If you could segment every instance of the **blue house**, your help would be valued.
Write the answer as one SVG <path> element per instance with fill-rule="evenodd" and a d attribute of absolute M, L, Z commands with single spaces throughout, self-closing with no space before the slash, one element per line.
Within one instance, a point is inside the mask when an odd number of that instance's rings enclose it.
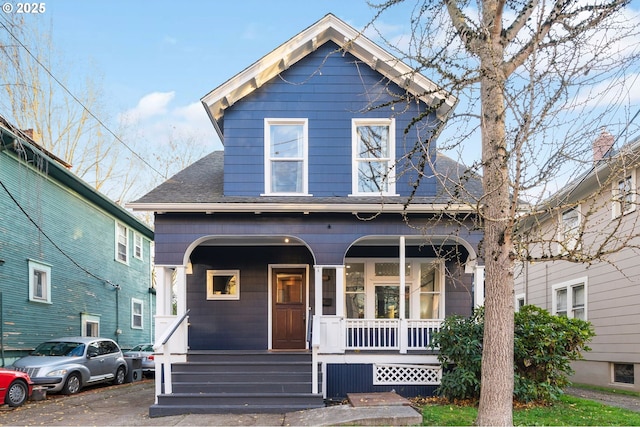
<path fill-rule="evenodd" d="M 1 364 L 5 366 L 34 349 L 42 341 L 63 336 L 101 336 L 115 339 L 124 349 L 153 339 L 153 314 L 155 307 L 155 296 L 151 281 L 151 242 L 154 234 L 150 228 L 69 171 L 70 165 L 43 149 L 27 134 L 0 117 L 0 334 Z"/>
<path fill-rule="evenodd" d="M 477 283 L 483 284 L 483 269 L 476 249 L 483 233 L 474 224 L 473 206 L 450 195 L 459 190 L 477 198 L 482 191 L 479 179 L 460 184 L 463 167 L 437 152 L 435 144 L 423 145 L 445 119 L 457 100 L 330 13 L 202 98 L 202 102 L 224 145 L 224 151 L 211 153 L 128 206 L 136 210 L 155 212 L 156 276 L 158 283 L 157 349 L 156 402 L 150 409 L 151 416 L 196 412 L 258 412 L 292 410 L 324 405 L 323 399 L 342 399 L 350 392 L 395 391 L 406 396 L 431 395 L 441 379 L 441 367 L 429 339 L 447 314 L 471 314 Z M 419 165 L 409 154 L 415 150 L 428 150 L 430 160 Z"/>

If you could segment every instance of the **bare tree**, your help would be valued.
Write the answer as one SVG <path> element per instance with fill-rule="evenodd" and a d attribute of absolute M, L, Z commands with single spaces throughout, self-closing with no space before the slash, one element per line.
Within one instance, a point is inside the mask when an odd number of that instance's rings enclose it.
<path fill-rule="evenodd" d="M 459 99 L 459 105 L 440 131 L 439 147 L 467 153 L 481 142 L 481 156 L 470 164 L 467 174 L 482 174 L 483 196 L 475 201 L 463 200 L 475 206 L 484 230 L 481 254 L 485 262 L 485 329 L 482 366 L 482 380 L 477 425 L 511 425 L 513 390 L 513 308 L 514 262 L 536 256 L 546 259 L 550 256 L 538 244 L 536 253 L 526 250 L 532 242 L 558 241 L 557 233 L 539 226 L 539 217 L 565 211 L 575 200 L 568 198 L 554 198 L 553 203 L 545 200 L 550 192 L 590 170 L 593 165 L 591 144 L 604 125 L 617 134 L 631 135 L 631 104 L 630 84 L 639 64 L 637 48 L 638 20 L 627 7 L 630 2 L 621 0 L 536 0 L 514 1 L 479 0 L 475 2 L 447 0 L 439 1 L 419 0 L 410 2 L 408 14 L 412 34 L 407 42 L 387 41 L 396 54 Z M 553 253 L 553 257 L 580 262 L 599 259 L 624 247 L 628 240 L 616 238 L 616 226 L 607 235 L 591 245 L 566 244 L 567 250 Z M 411 162 L 420 173 L 420 165 L 430 161 L 429 141 L 417 141 Z M 378 10 L 368 30 L 382 21 L 385 12 L 408 0 L 391 0 L 373 6 Z M 447 183 L 452 200 L 462 200 L 464 178 L 456 177 L 457 183 Z M 571 239 L 581 239 L 585 234 L 573 231 Z M 527 210 L 523 212 L 523 202 L 527 202 Z M 602 191 L 612 191 L 605 184 Z"/>

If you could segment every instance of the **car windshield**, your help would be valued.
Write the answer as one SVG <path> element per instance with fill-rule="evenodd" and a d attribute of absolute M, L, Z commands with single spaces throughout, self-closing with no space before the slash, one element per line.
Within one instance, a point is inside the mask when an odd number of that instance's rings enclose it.
<path fill-rule="evenodd" d="M 130 351 L 136 351 L 153 352 L 153 345 L 151 344 L 139 344 L 132 348 Z"/>
<path fill-rule="evenodd" d="M 85 348 L 85 344 L 76 342 L 46 342 L 39 345 L 31 354 L 35 356 L 82 356 Z"/>

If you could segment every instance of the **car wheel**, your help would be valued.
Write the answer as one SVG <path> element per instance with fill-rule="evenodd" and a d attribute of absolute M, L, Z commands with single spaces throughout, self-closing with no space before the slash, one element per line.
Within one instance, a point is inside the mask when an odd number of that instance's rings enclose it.
<path fill-rule="evenodd" d="M 24 381 L 20 380 L 16 380 L 11 383 L 6 392 L 5 399 L 5 403 L 11 407 L 16 407 L 20 406 L 25 403 L 28 397 L 28 386 Z"/>
<path fill-rule="evenodd" d="M 80 377 L 78 373 L 71 373 L 68 377 L 62 390 L 62 394 L 70 395 L 75 394 L 79 392 L 82 386 Z"/>
<path fill-rule="evenodd" d="M 125 375 L 126 377 L 125 369 L 123 366 L 119 366 L 117 370 L 115 377 L 113 381 L 113 385 L 120 385 L 124 383 L 125 381 Z"/>

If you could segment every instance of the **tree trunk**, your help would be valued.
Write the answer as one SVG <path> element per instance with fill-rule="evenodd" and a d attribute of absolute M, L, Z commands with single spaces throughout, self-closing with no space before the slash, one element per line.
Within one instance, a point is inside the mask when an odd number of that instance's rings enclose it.
<path fill-rule="evenodd" d="M 481 58 L 482 75 L 481 86 L 482 120 L 482 148 L 484 203 L 483 213 L 485 233 L 483 243 L 485 266 L 485 319 L 481 377 L 481 389 L 477 425 L 503 426 L 513 424 L 512 410 L 513 402 L 514 372 L 513 368 L 514 340 L 512 233 L 512 221 L 507 150 L 505 135 L 504 76 L 501 68 L 502 46 L 489 40 Z"/>

